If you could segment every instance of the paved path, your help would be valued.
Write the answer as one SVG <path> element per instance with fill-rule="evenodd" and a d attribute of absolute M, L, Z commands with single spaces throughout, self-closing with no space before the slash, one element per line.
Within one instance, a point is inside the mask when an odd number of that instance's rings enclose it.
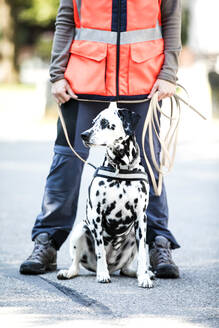
<path fill-rule="evenodd" d="M 57 281 L 55 273 L 38 276 L 23 276 L 18 273 L 19 264 L 28 256 L 32 249 L 32 244 L 30 240 L 30 231 L 41 204 L 42 192 L 52 155 L 52 142 L 0 142 L 0 217 L 1 223 L 0 246 L 1 255 L 0 260 L 0 319 L 1 327 L 76 327 L 87 326 L 91 324 L 95 327 L 131 327 L 135 325 L 153 327 L 219 327 L 218 306 L 218 276 L 219 268 L 218 253 L 219 185 L 219 137 L 214 134 L 213 138 L 202 138 L 198 144 L 198 137 L 193 143 L 186 141 L 179 143 L 175 167 L 173 171 L 166 179 L 166 183 L 169 197 L 170 217 L 169 225 L 182 247 L 174 253 L 174 258 L 181 269 L 181 278 L 177 280 L 168 280 L 156 279 L 154 288 L 150 290 L 138 289 L 136 280 L 114 275 L 111 284 L 97 284 L 92 274 L 82 271 L 80 276 L 70 281 Z M 68 240 L 59 253 L 58 262 L 59 269 L 69 266 Z M 84 182 L 81 194 L 79 217 L 84 214 L 84 199 L 87 187 Z M 91 172 L 85 172 L 85 181 L 89 180 Z M 208 132 L 203 131 L 202 136 Z"/>

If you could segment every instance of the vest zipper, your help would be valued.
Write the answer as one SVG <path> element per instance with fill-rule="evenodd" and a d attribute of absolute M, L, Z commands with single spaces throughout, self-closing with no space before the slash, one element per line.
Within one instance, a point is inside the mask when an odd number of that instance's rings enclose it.
<path fill-rule="evenodd" d="M 120 38 L 121 20 L 121 0 L 119 0 L 118 3 L 118 23 L 117 40 L 117 56 L 116 61 L 117 59 L 116 66 L 116 97 L 118 101 L 119 99 L 119 70 L 120 52 Z"/>

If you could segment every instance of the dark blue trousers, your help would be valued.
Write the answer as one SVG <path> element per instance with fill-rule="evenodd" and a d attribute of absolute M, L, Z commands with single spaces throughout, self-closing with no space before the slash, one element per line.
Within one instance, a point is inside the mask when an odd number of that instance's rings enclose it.
<path fill-rule="evenodd" d="M 66 141 L 61 124 L 58 118 L 57 127 L 57 136 L 54 147 L 54 155 L 49 174 L 47 178 L 42 204 L 42 208 L 40 213 L 37 217 L 32 232 L 32 241 L 39 233 L 46 232 L 55 240 L 56 248 L 59 249 L 69 235 L 75 220 L 82 172 L 84 164 L 73 154 Z M 110 102 L 98 102 L 80 101 L 72 99 L 62 105 L 62 111 L 66 124 L 70 140 L 75 150 L 85 159 L 89 156 L 89 152 L 84 146 L 79 134 L 92 126 L 92 121 L 97 115 L 102 110 L 110 106 Z M 164 183 L 162 188 L 162 192 L 160 196 L 156 196 L 153 189 L 150 178 L 149 177 L 150 189 L 149 205 L 147 209 L 148 224 L 147 233 L 147 242 L 151 243 L 157 235 L 162 235 L 169 239 L 173 249 L 180 247 L 172 234 L 167 228 L 168 222 L 168 208 L 166 192 Z M 140 103 L 129 103 L 125 104 L 117 103 L 117 108 L 127 108 L 138 113 L 141 117 L 137 127 L 136 138 L 141 150 L 142 163 L 147 171 L 147 167 L 143 157 L 141 146 L 141 138 L 144 121 L 148 110 L 149 102 L 144 102 Z M 154 133 L 154 145 L 157 159 L 159 162 L 160 146 Z M 153 166 L 149 149 L 148 136 L 146 135 L 145 143 L 147 155 L 153 169 Z M 155 178 L 158 179 L 158 174 L 154 168 Z"/>

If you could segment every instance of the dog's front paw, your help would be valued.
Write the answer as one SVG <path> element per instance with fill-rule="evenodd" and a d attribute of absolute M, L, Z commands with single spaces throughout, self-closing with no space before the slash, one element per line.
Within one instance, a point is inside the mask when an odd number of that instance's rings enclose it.
<path fill-rule="evenodd" d="M 147 273 L 139 276 L 138 277 L 138 286 L 144 288 L 152 288 L 153 286 L 153 282 L 152 282 L 149 274 Z"/>
<path fill-rule="evenodd" d="M 72 275 L 70 271 L 68 270 L 60 270 L 57 274 L 57 279 L 62 280 L 70 279 L 74 276 L 76 275 Z"/>
<path fill-rule="evenodd" d="M 110 283 L 111 281 L 110 276 L 108 272 L 102 272 L 96 275 L 98 276 L 96 278 L 97 282 L 102 283 Z"/>

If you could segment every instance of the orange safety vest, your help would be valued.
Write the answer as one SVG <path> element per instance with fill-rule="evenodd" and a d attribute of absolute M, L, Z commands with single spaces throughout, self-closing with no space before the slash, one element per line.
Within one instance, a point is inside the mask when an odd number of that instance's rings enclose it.
<path fill-rule="evenodd" d="M 161 0 L 73 0 L 75 31 L 74 39 L 70 49 L 70 55 L 67 67 L 65 73 L 65 77 L 70 84 L 73 91 L 77 94 L 79 99 L 110 101 L 119 101 L 124 100 L 129 101 L 145 99 L 150 92 L 152 87 L 156 80 L 164 61 L 164 41 L 162 37 L 161 22 Z"/>

